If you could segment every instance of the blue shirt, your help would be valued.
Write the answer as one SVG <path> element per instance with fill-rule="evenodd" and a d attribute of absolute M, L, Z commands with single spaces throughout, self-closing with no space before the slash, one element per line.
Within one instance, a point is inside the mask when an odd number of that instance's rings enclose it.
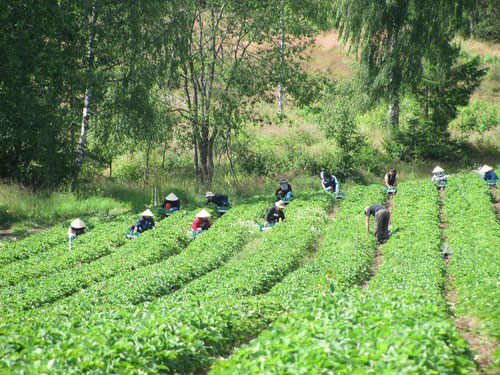
<path fill-rule="evenodd" d="M 498 180 L 498 175 L 497 177 L 496 173 L 492 170 L 486 173 L 485 174 L 483 178 L 485 179 L 483 180 Z"/>

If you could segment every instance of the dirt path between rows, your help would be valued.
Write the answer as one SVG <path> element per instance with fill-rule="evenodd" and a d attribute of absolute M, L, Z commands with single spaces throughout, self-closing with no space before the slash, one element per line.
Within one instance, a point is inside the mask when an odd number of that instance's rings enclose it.
<path fill-rule="evenodd" d="M 475 317 L 467 316 L 458 316 L 454 314 L 455 307 L 459 299 L 457 291 L 454 285 L 454 280 L 447 269 L 452 256 L 445 257 L 445 261 L 447 278 L 444 289 L 445 293 L 445 299 L 449 306 L 452 318 L 456 328 L 460 335 L 466 339 L 469 344 L 472 351 L 476 354 L 474 358 L 481 374 L 493 375 L 495 370 L 488 370 L 494 360 L 494 354 L 497 348 L 498 343 L 486 336 L 479 333 L 478 321 Z M 448 237 L 446 233 L 449 227 L 447 216 L 447 211 L 444 203 L 446 195 L 445 190 L 440 190 L 440 217 L 441 221 L 440 228 L 442 232 L 442 242 L 443 250 L 448 244 Z M 495 204 L 497 211 L 497 217 L 498 217 L 500 206 Z"/>
<path fill-rule="evenodd" d="M 492 194 L 492 198 L 498 220 L 500 220 L 500 201 L 498 187 L 496 187 L 492 186 L 491 189 Z"/>
<path fill-rule="evenodd" d="M 382 263 L 384 254 L 384 244 L 379 244 L 375 253 L 374 259 L 369 277 L 365 281 L 362 285 L 362 289 L 367 289 L 368 285 L 370 281 L 377 273 L 379 268 Z M 390 213 L 390 221 L 389 225 L 393 224 L 392 223 L 393 215 L 394 204 L 393 197 L 392 195 L 387 197 L 386 205 Z"/>

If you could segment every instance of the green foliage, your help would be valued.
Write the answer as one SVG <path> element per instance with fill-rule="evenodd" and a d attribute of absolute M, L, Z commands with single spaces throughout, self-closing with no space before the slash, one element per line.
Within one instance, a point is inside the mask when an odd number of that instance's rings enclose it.
<path fill-rule="evenodd" d="M 126 182 L 135 182 L 140 181 L 143 176 L 142 170 L 141 166 L 135 163 L 123 163 L 114 169 L 114 174 L 113 172 L 114 177 L 119 181 Z"/>
<path fill-rule="evenodd" d="M 459 109 L 459 118 L 457 122 L 458 127 L 463 131 L 474 131 L 482 133 L 491 129 L 498 125 L 500 122 L 500 111 L 497 105 L 489 103 L 481 99 L 473 99 L 468 106 L 463 107 Z"/>
<path fill-rule="evenodd" d="M 500 300 L 500 291 L 498 287 L 498 273 L 500 266 L 498 255 L 500 248 L 500 232 L 497 219 L 489 190 L 484 181 L 476 174 L 451 176 L 446 191 L 445 205 L 449 227 L 446 233 L 453 254 L 449 266 L 458 294 L 458 301 L 456 305 L 456 314 L 463 316 L 475 316 L 480 318 L 480 327 L 484 327 L 495 339 L 500 339 L 500 333 L 498 301 Z"/>
<path fill-rule="evenodd" d="M 496 0 L 480 0 L 476 2 L 476 6 L 469 14 L 470 22 L 469 20 L 471 30 L 469 30 L 474 37 L 493 42 L 500 42 L 500 1 Z"/>

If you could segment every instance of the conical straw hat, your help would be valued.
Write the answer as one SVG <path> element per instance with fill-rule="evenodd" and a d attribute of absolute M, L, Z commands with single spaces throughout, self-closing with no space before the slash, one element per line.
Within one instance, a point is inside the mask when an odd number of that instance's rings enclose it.
<path fill-rule="evenodd" d="M 483 165 L 480 169 L 479 172 L 482 173 L 486 173 L 492 170 L 493 168 L 487 165 Z"/>
<path fill-rule="evenodd" d="M 86 227 L 86 225 L 82 220 L 78 218 L 78 219 L 73 220 L 70 225 L 73 228 L 77 229 L 81 229 Z"/>
<path fill-rule="evenodd" d="M 211 214 L 204 209 L 203 209 L 195 216 L 198 218 L 207 218 L 211 216 Z"/>
<path fill-rule="evenodd" d="M 175 201 L 179 199 L 174 193 L 170 193 L 165 199 L 171 201 Z"/>
<path fill-rule="evenodd" d="M 141 216 L 146 217 L 154 217 L 154 216 L 153 212 L 149 209 L 145 210 L 145 211 L 141 213 Z"/>
<path fill-rule="evenodd" d="M 207 192 L 205 198 L 214 197 L 215 196 L 213 192 Z"/>
<path fill-rule="evenodd" d="M 283 202 L 285 201 L 279 200 L 281 201 L 277 201 L 275 204 L 276 207 L 282 208 L 282 209 L 286 207 L 285 203 Z"/>
<path fill-rule="evenodd" d="M 442 167 L 436 166 L 432 172 L 433 174 L 443 172 L 445 171 L 441 168 Z"/>

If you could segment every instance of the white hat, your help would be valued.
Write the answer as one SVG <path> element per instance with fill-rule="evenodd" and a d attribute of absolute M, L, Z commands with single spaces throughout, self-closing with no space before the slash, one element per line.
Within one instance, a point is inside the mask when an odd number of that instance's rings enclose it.
<path fill-rule="evenodd" d="M 78 218 L 78 219 L 73 220 L 70 225 L 72 228 L 77 229 L 81 229 L 86 227 L 86 225 L 82 220 Z"/>
<path fill-rule="evenodd" d="M 279 184 L 287 184 L 287 180 L 285 179 L 280 179 L 279 182 Z"/>
<path fill-rule="evenodd" d="M 493 168 L 487 165 L 483 165 L 479 170 L 480 173 L 486 173 L 492 170 L 493 170 Z"/>
<path fill-rule="evenodd" d="M 174 193 L 170 193 L 165 199 L 171 201 L 175 201 L 179 199 Z"/>
<path fill-rule="evenodd" d="M 284 202 L 285 201 L 280 200 L 276 202 L 275 205 L 276 207 L 284 209 L 286 206 Z"/>
<path fill-rule="evenodd" d="M 211 214 L 204 209 L 203 209 L 195 216 L 198 218 L 207 218 L 211 216 Z"/>
<path fill-rule="evenodd" d="M 205 198 L 214 197 L 215 196 L 213 192 L 207 192 Z"/>
<path fill-rule="evenodd" d="M 154 216 L 153 212 L 149 209 L 145 210 L 145 211 L 141 213 L 141 216 L 146 217 L 154 217 Z"/>
<path fill-rule="evenodd" d="M 437 166 L 436 166 L 432 172 L 434 174 L 442 172 L 444 172 L 444 171 L 441 167 Z"/>

